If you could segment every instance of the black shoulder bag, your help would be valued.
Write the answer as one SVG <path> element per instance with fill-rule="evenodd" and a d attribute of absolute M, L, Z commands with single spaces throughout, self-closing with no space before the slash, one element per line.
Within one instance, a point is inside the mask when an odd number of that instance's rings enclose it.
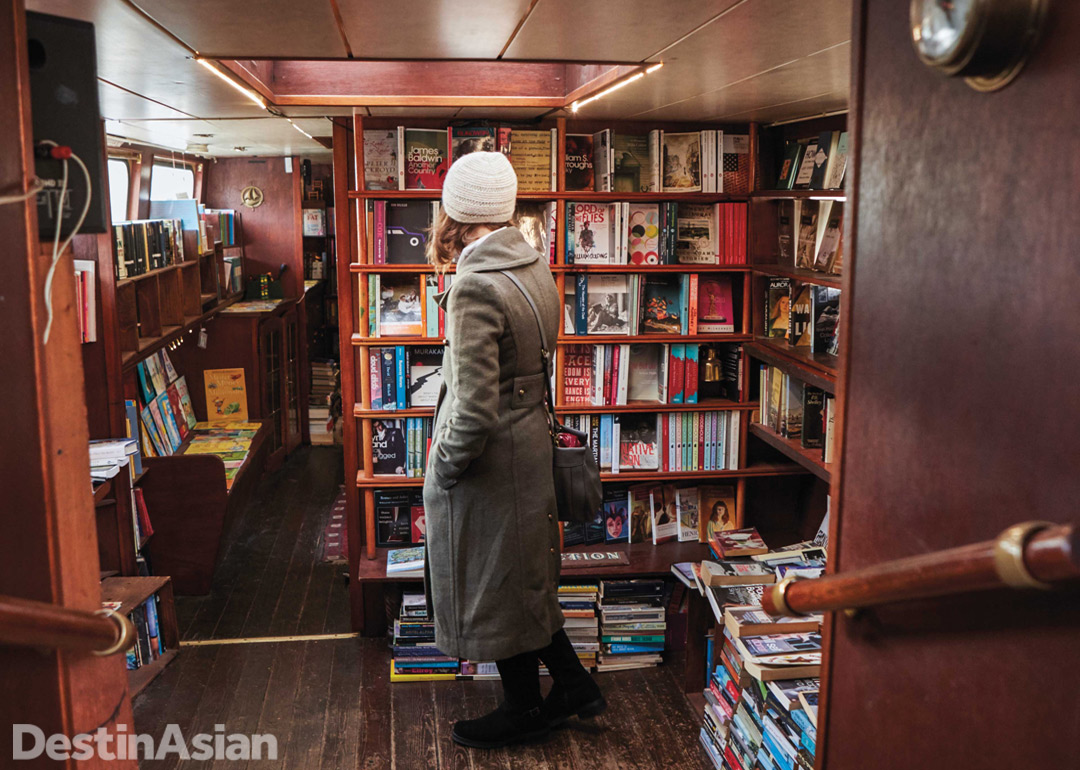
<path fill-rule="evenodd" d="M 532 297 L 516 276 L 506 271 L 499 271 L 513 282 L 525 297 L 535 317 L 540 335 L 548 421 L 553 444 L 553 475 L 559 520 L 569 522 L 585 522 L 593 520 L 602 503 L 602 487 L 598 468 L 586 434 L 563 425 L 558 421 L 554 408 L 554 399 L 551 391 L 550 350 L 539 311 Z M 563 446 L 564 443 L 577 445 Z"/>

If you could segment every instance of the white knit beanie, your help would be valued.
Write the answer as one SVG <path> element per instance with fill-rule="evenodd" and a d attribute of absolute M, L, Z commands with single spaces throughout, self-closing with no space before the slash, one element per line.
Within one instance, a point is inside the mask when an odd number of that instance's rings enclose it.
<path fill-rule="evenodd" d="M 461 223 L 500 223 L 510 221 L 516 208 L 517 180 L 515 170 L 502 152 L 481 152 L 466 154 L 453 163 L 445 177 L 442 192 L 442 205 L 445 212 L 451 219 Z"/>

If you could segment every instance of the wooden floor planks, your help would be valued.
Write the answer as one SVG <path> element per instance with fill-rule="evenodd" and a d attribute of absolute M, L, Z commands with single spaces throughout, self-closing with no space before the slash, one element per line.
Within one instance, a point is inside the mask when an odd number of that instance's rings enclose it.
<path fill-rule="evenodd" d="M 221 723 L 228 733 L 272 732 L 278 739 L 279 758 L 273 762 L 142 761 L 144 770 L 270 769 L 293 770 L 489 770 L 605 770 L 710 767 L 696 740 L 701 717 L 690 708 L 669 668 L 609 673 L 597 676 L 610 704 L 608 712 L 597 720 L 571 723 L 544 742 L 494 751 L 465 750 L 449 738 L 455 721 L 482 715 L 499 705 L 502 685 L 497 681 L 390 684 L 389 653 L 384 639 L 347 639 L 188 647 L 135 701 L 135 729 L 160 737 L 168 723 L 178 723 L 185 736 L 212 732 Z M 184 640 L 340 633 L 349 631 L 347 583 L 343 566 L 318 562 L 318 543 L 341 480 L 341 455 L 337 449 L 321 448 L 296 451 L 282 469 L 264 479 L 248 507 L 229 526 L 212 593 L 205 597 L 179 598 L 178 615 Z"/>

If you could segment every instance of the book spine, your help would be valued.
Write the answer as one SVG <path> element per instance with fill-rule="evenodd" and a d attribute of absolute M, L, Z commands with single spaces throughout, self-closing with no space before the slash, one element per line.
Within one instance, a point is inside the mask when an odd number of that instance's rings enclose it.
<path fill-rule="evenodd" d="M 695 273 L 688 276 L 688 311 L 686 316 L 688 324 L 687 334 L 692 335 L 696 335 L 698 331 L 698 301 L 699 279 L 699 275 Z"/>
<path fill-rule="evenodd" d="M 371 410 L 379 410 L 383 409 L 383 392 L 381 372 L 381 349 L 372 347 L 368 351 Z"/>
<path fill-rule="evenodd" d="M 674 404 L 684 403 L 685 351 L 686 346 L 682 344 L 673 344 L 671 348 L 669 371 L 669 403 Z"/>
<path fill-rule="evenodd" d="M 576 298 L 576 333 L 580 335 L 586 335 L 588 332 L 588 305 L 587 274 L 577 274 L 575 279 L 576 283 L 575 300 Z"/>
<path fill-rule="evenodd" d="M 696 431 L 696 441 L 697 445 L 696 449 L 695 470 L 701 470 L 705 469 L 705 459 L 704 455 L 705 447 L 705 414 L 701 413 L 695 413 Z"/>
<path fill-rule="evenodd" d="M 395 347 L 395 369 L 396 391 L 396 401 L 397 409 L 402 410 L 407 408 L 407 388 L 405 362 L 406 362 L 405 351 L 405 346 L 401 345 Z"/>
<path fill-rule="evenodd" d="M 699 346 L 691 344 L 685 346 L 685 371 L 684 394 L 684 402 L 688 404 L 693 404 L 698 402 L 698 372 Z"/>

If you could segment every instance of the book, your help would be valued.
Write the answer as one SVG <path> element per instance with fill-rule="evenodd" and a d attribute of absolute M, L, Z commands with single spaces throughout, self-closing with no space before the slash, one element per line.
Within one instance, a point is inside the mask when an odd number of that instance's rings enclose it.
<path fill-rule="evenodd" d="M 565 138 L 565 191 L 594 191 L 594 183 L 593 135 L 589 134 L 567 134 Z"/>
<path fill-rule="evenodd" d="M 665 376 L 664 366 L 667 353 L 666 346 L 651 344 L 631 344 L 628 349 L 629 357 L 627 380 L 626 403 L 641 402 L 657 403 L 662 402 L 661 393 L 661 383 Z"/>
<path fill-rule="evenodd" d="M 683 202 L 678 204 L 676 221 L 675 254 L 680 264 L 717 264 L 719 247 L 717 234 L 718 226 L 718 206 L 709 204 L 692 204 Z"/>
<path fill-rule="evenodd" d="M 790 302 L 788 335 L 787 336 L 789 344 L 798 347 L 812 348 L 812 331 L 811 327 L 812 311 L 812 285 L 806 284 L 793 286 L 791 290 L 792 297 Z"/>
<path fill-rule="evenodd" d="M 455 127 L 448 128 L 449 134 L 450 164 L 467 154 L 478 151 L 493 152 L 497 149 L 496 127 Z"/>
<path fill-rule="evenodd" d="M 627 275 L 588 275 L 587 280 L 588 315 L 587 328 L 589 334 L 630 334 L 628 279 Z"/>
<path fill-rule="evenodd" d="M 699 542 L 700 521 L 699 516 L 700 489 L 696 488 L 677 488 L 675 492 L 676 513 L 679 524 L 678 539 L 683 542 Z"/>
<path fill-rule="evenodd" d="M 402 420 L 381 418 L 374 421 L 372 425 L 372 445 L 373 473 L 377 475 L 406 475 L 407 450 Z"/>
<path fill-rule="evenodd" d="M 592 404 L 592 386 L 594 347 L 590 345 L 570 345 L 565 348 L 563 359 L 564 399 L 567 404 Z"/>
<path fill-rule="evenodd" d="M 653 519 L 654 489 L 659 489 L 651 484 L 638 484 L 628 487 L 628 503 L 630 511 L 630 543 L 652 542 L 652 525 Z"/>
<path fill-rule="evenodd" d="M 747 585 L 759 585 L 772 584 L 776 582 L 776 576 L 772 569 L 752 561 L 725 561 L 715 562 L 706 560 L 701 562 L 701 579 L 704 585 L 708 586 Z"/>
<path fill-rule="evenodd" d="M 658 333 L 669 334 L 684 334 L 681 296 L 682 288 L 682 276 L 660 275 L 646 275 L 642 283 L 643 291 L 640 328 L 642 334 Z"/>
<path fill-rule="evenodd" d="M 245 372 L 243 368 L 233 368 L 229 369 L 215 369 L 203 371 L 207 419 L 209 423 L 226 422 L 246 422 L 248 418 Z"/>
<path fill-rule="evenodd" d="M 363 130 L 365 186 L 367 190 L 399 190 L 397 132 L 393 130 Z"/>
<path fill-rule="evenodd" d="M 801 201 L 789 200 L 782 200 L 777 202 L 778 261 L 783 266 L 794 266 L 795 262 L 796 238 L 796 224 L 801 214 Z"/>
<path fill-rule="evenodd" d="M 794 377 L 789 376 L 785 378 L 786 390 L 783 397 L 782 436 L 789 439 L 796 439 L 801 437 L 803 415 L 802 408 L 804 383 Z"/>
<path fill-rule="evenodd" d="M 664 132 L 662 136 L 662 152 L 661 171 L 663 192 L 697 192 L 701 190 L 702 180 L 700 132 L 674 133 Z"/>
<path fill-rule="evenodd" d="M 817 239 L 818 229 L 819 201 L 811 200 L 801 201 L 801 207 L 798 222 L 795 267 L 806 269 L 813 269 L 817 252 L 818 241 Z"/>
<path fill-rule="evenodd" d="M 698 538 L 700 542 L 707 543 L 713 542 L 720 532 L 734 529 L 736 525 L 736 491 L 734 486 L 726 486 L 703 485 L 698 487 L 699 501 L 699 529 Z"/>
<path fill-rule="evenodd" d="M 628 254 L 629 263 L 637 265 L 660 265 L 660 212 L 658 204 L 630 203 L 627 220 Z"/>
<path fill-rule="evenodd" d="M 725 612 L 725 628 L 733 637 L 754 636 L 758 635 L 815 632 L 820 630 L 823 617 L 819 615 L 792 617 L 774 617 L 757 607 L 728 607 Z"/>
<path fill-rule="evenodd" d="M 432 207 L 430 202 L 421 200 L 405 201 L 394 200 L 385 202 L 385 264 L 427 264 L 426 250 L 432 219 Z"/>
<path fill-rule="evenodd" d="M 654 192 L 650 170 L 653 162 L 650 151 L 649 136 L 612 133 L 612 146 L 613 167 L 612 176 L 612 189 L 617 192 L 643 193 Z"/>
<path fill-rule="evenodd" d="M 414 407 L 427 407 L 436 405 L 443 381 L 442 372 L 444 349 L 441 345 L 430 347 L 412 347 L 409 356 L 409 406 Z"/>
<path fill-rule="evenodd" d="M 736 134 L 724 132 L 722 142 L 722 183 L 716 191 L 737 194 L 750 192 L 750 143 L 748 134 Z"/>
<path fill-rule="evenodd" d="M 767 553 L 768 549 L 755 528 L 751 527 L 742 529 L 720 530 L 715 530 L 710 540 L 710 544 L 716 549 L 720 557 L 724 559 Z"/>
<path fill-rule="evenodd" d="M 399 127 L 399 168 L 401 189 L 410 190 L 437 190 L 442 188 L 443 180 L 449 166 L 447 133 L 443 130 L 419 129 Z"/>
<path fill-rule="evenodd" d="M 593 156 L 594 178 L 594 189 L 598 192 L 612 192 L 611 168 L 612 164 L 611 149 L 611 129 L 604 129 L 593 134 Z"/>
<path fill-rule="evenodd" d="M 846 170 L 847 160 L 849 152 L 849 136 L 848 131 L 840 132 L 834 149 L 830 155 L 828 168 L 825 178 L 824 189 L 842 189 Z"/>
<path fill-rule="evenodd" d="M 701 275 L 698 284 L 697 311 L 697 329 L 699 333 L 731 333 L 735 332 L 732 282 L 730 276 L 719 276 Z"/>
<path fill-rule="evenodd" d="M 781 160 L 777 183 L 774 189 L 783 190 L 789 190 L 793 188 L 805 145 L 797 141 L 790 140 L 785 143 L 783 156 Z"/>
<path fill-rule="evenodd" d="M 509 156 L 518 178 L 518 188 L 520 192 L 555 190 L 553 141 L 554 130 L 530 130 L 514 129 L 512 135 L 512 143 Z"/>
<path fill-rule="evenodd" d="M 568 261 L 577 264 L 598 264 L 611 263 L 613 259 L 613 213 L 611 204 L 573 202 L 567 204 L 567 237 Z"/>
<path fill-rule="evenodd" d="M 653 507 L 652 542 L 654 546 L 677 539 L 679 535 L 679 522 L 676 508 L 675 495 L 675 489 L 673 485 L 666 484 L 655 488 L 653 494 Z"/>
<path fill-rule="evenodd" d="M 423 281 L 421 276 L 404 274 L 382 274 L 380 278 L 380 282 L 376 321 L 380 336 L 422 336 L 425 330 L 424 326 L 422 294 Z"/>
<path fill-rule="evenodd" d="M 611 485 L 606 485 L 603 490 L 603 500 L 602 507 L 604 515 L 605 529 L 605 543 L 629 542 L 630 528 L 630 519 L 627 506 L 628 502 L 627 492 L 625 488 Z"/>
<path fill-rule="evenodd" d="M 819 237 L 816 245 L 817 249 L 813 264 L 813 269 L 825 272 L 831 272 L 836 260 L 841 245 L 843 214 L 843 202 L 833 202 L 827 213 L 819 223 Z"/>
<path fill-rule="evenodd" d="M 802 413 L 802 429 L 800 439 L 801 447 L 809 449 L 821 449 L 824 445 L 824 415 L 825 391 L 807 384 L 803 390 Z"/>
<path fill-rule="evenodd" d="M 653 413 L 628 413 L 618 415 L 619 433 L 619 470 L 658 470 L 658 444 L 657 415 Z"/>
<path fill-rule="evenodd" d="M 793 189 L 808 189 L 810 184 L 814 168 L 815 157 L 817 152 L 817 140 L 815 139 L 807 143 L 802 155 L 802 157 L 796 173 Z"/>
<path fill-rule="evenodd" d="M 789 329 L 791 281 L 787 278 L 769 278 L 765 307 L 766 311 L 766 337 L 787 338 Z"/>
<path fill-rule="evenodd" d="M 387 575 L 395 575 L 400 577 L 411 576 L 422 576 L 424 564 L 425 548 L 421 546 L 402 549 L 388 550 L 387 555 Z"/>
<path fill-rule="evenodd" d="M 813 158 L 813 167 L 811 172 L 810 189 L 824 189 L 829 163 L 839 137 L 839 132 L 826 131 L 820 134 L 818 138 L 815 154 Z"/>
<path fill-rule="evenodd" d="M 411 501 L 413 490 L 375 490 L 374 495 L 376 530 L 376 544 L 382 546 L 400 544 L 410 544 L 412 540 Z"/>
<path fill-rule="evenodd" d="M 423 500 L 423 495 L 422 490 L 413 490 L 411 494 L 410 515 L 410 524 L 412 544 L 420 544 L 426 542 L 426 518 Z"/>
<path fill-rule="evenodd" d="M 523 202 L 518 203 L 517 216 L 518 226 L 527 241 L 535 249 L 542 254 L 549 263 L 554 261 L 555 249 L 556 204 L 552 202 Z"/>
<path fill-rule="evenodd" d="M 821 286 L 813 286 L 811 290 L 811 352 L 816 353 L 831 353 L 833 348 L 838 329 L 840 312 L 840 290 L 831 287 Z"/>

